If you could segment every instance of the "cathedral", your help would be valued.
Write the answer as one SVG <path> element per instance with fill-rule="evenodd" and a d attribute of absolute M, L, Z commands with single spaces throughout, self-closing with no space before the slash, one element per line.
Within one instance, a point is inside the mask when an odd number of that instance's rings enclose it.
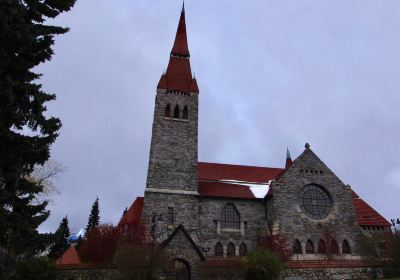
<path fill-rule="evenodd" d="M 196 273 L 202 265 L 220 261 L 228 261 L 245 255 L 256 247 L 262 239 L 268 236 L 282 236 L 291 251 L 291 268 L 315 266 L 318 261 L 326 260 L 327 251 L 331 253 L 337 267 L 358 267 L 361 259 L 357 251 L 357 240 L 361 235 L 373 232 L 383 232 L 390 229 L 390 223 L 386 220 L 334 174 L 313 151 L 307 143 L 303 152 L 293 160 L 287 150 L 285 167 L 261 167 L 203 162 L 198 162 L 198 112 L 200 91 L 196 79 L 192 74 L 185 22 L 185 12 L 183 7 L 167 69 L 160 79 L 156 91 L 147 179 L 143 197 L 138 197 L 121 220 L 119 226 L 140 223 L 146 224 L 152 238 L 164 246 L 175 265 L 188 274 L 181 279 L 196 279 Z"/>
<path fill-rule="evenodd" d="M 155 99 L 154 116 L 146 187 L 144 191 L 144 197 L 137 198 L 121 222 L 122 224 L 140 220 L 151 228 L 154 238 L 168 250 L 176 262 L 181 262 L 189 270 L 198 267 L 200 263 L 243 256 L 255 248 L 260 240 L 266 236 L 283 236 L 292 252 L 292 259 L 301 262 L 325 259 L 328 248 L 332 252 L 334 260 L 350 262 L 360 260 L 357 250 L 357 239 L 360 235 L 373 231 L 384 231 L 390 229 L 390 224 L 353 191 L 350 186 L 341 181 L 312 150 L 309 144 L 305 144 L 305 150 L 293 161 L 288 150 L 285 167 L 260 167 L 202 162 L 198 162 L 198 107 L 200 91 L 195 77 L 192 75 L 186 29 L 184 7 L 180 16 L 174 43 L 171 51 L 167 69 L 158 82 Z"/>

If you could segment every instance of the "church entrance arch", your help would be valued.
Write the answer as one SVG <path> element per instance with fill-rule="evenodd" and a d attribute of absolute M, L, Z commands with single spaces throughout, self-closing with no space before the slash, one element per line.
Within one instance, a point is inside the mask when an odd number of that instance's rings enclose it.
<path fill-rule="evenodd" d="M 190 280 L 191 278 L 191 268 L 188 262 L 183 259 L 178 258 L 172 260 L 170 272 L 167 275 L 167 279 L 170 280 Z"/>

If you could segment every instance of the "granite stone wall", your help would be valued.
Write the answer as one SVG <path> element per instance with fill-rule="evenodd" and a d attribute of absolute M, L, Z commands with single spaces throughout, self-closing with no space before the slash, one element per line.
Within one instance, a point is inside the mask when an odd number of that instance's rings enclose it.
<path fill-rule="evenodd" d="M 171 93 L 159 89 L 156 95 L 152 134 L 147 181 L 146 188 L 193 191 L 197 192 L 198 130 L 198 93 L 192 93 L 186 95 L 179 93 Z M 173 118 L 174 109 L 177 104 L 179 106 L 180 114 L 180 118 Z M 170 118 L 165 118 L 165 111 L 167 104 L 170 104 L 171 114 Z M 184 106 L 188 106 L 188 120 L 182 118 Z"/>
<path fill-rule="evenodd" d="M 343 183 L 308 147 L 306 149 L 279 180 L 272 184 L 273 197 L 268 203 L 272 203 L 271 224 L 274 224 L 274 231 L 284 235 L 290 246 L 296 238 L 301 242 L 303 254 L 305 251 L 305 245 L 308 238 L 313 241 L 315 250 L 317 250 L 319 239 L 325 239 L 329 236 L 337 241 L 340 254 L 342 241 L 347 240 L 350 245 L 352 254 L 354 257 L 357 250 L 357 240 L 361 232 L 356 220 L 351 188 Z M 312 218 L 303 211 L 300 204 L 299 194 L 303 187 L 310 184 L 315 184 L 319 186 L 327 192 L 332 202 L 332 207 L 327 217 L 319 220 Z M 304 255 L 299 258 L 323 258 L 327 256 L 309 255 Z"/>
<path fill-rule="evenodd" d="M 214 248 L 217 242 L 221 242 L 224 248 L 224 255 L 226 255 L 226 248 L 229 242 L 232 242 L 235 246 L 237 256 L 239 253 L 239 247 L 242 242 L 246 244 L 248 251 L 253 250 L 256 246 L 259 238 L 266 235 L 268 231 L 264 203 L 263 205 L 263 200 L 244 200 L 234 199 L 212 198 L 203 198 L 200 199 L 200 237 L 200 245 L 204 251 L 206 256 L 214 256 Z M 229 229 L 223 229 L 221 226 L 221 214 L 223 209 L 228 203 L 234 205 L 240 216 L 241 228 L 237 230 Z"/>

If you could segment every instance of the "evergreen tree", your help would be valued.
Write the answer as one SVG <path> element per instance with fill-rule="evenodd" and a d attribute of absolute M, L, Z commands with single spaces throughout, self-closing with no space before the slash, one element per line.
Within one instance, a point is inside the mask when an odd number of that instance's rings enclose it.
<path fill-rule="evenodd" d="M 54 235 L 54 242 L 50 248 L 49 257 L 55 259 L 59 258 L 68 248 L 69 246 L 68 239 L 70 235 L 70 232 L 68 224 L 68 220 L 67 216 L 62 219 L 62 220 L 59 226 Z"/>
<path fill-rule="evenodd" d="M 88 223 L 85 230 L 85 237 L 87 238 L 89 232 L 93 229 L 98 227 L 100 218 L 99 215 L 99 201 L 98 196 L 95 201 L 92 205 L 91 212 L 89 216 Z"/>
<path fill-rule="evenodd" d="M 61 13 L 71 9 L 76 0 L 54 0 L 50 1 L 36 0 L 0 0 L 0 172 L 0 250 L 6 250 L 6 267 L 12 259 L 28 257 L 36 254 L 38 250 L 37 245 L 41 238 L 37 230 L 38 226 L 49 217 L 49 213 L 46 209 L 47 201 L 42 201 L 37 199 L 43 191 L 43 184 L 29 179 L 31 173 L 36 165 L 43 165 L 49 158 L 50 146 L 55 140 L 62 123 L 58 118 L 45 116 L 46 107 L 45 103 L 55 99 L 55 95 L 44 92 L 41 88 L 41 84 L 37 81 L 41 75 L 32 71 L 35 66 L 51 59 L 53 52 L 54 36 L 68 32 L 68 28 L 43 24 L 47 18 L 54 18 Z"/>

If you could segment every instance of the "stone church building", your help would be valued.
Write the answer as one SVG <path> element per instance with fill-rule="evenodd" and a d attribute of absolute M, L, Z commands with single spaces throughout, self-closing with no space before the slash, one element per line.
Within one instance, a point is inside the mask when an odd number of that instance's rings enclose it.
<path fill-rule="evenodd" d="M 329 249 L 337 263 L 344 262 L 348 264 L 359 262 L 360 258 L 357 252 L 357 239 L 360 235 L 373 231 L 384 231 L 390 229 L 390 224 L 332 172 L 307 144 L 303 152 L 294 161 L 287 150 L 286 163 L 284 167 L 261 167 L 203 162 L 198 162 L 198 114 L 200 90 L 191 70 L 184 9 L 182 9 L 175 38 L 166 72 L 160 77 L 155 97 L 154 116 L 147 179 L 143 197 L 137 198 L 120 222 L 120 226 L 141 221 L 151 230 L 151 235 L 167 249 L 176 266 L 187 274 L 183 279 L 196 278 L 196 271 L 202 264 L 220 260 L 228 260 L 243 256 L 255 248 L 261 239 L 267 236 L 283 236 L 292 252 L 292 262 L 315 264 L 316 260 L 325 260 Z"/>
<path fill-rule="evenodd" d="M 191 70 L 184 9 L 182 10 L 174 43 L 166 72 L 162 75 L 157 86 L 147 180 L 143 196 L 136 199 L 121 223 L 129 223 L 130 219 L 139 219 L 151 228 L 154 238 L 165 246 L 178 264 L 185 267 L 190 271 L 203 262 L 209 262 L 218 259 L 227 259 L 245 255 L 256 247 L 261 238 L 272 235 L 279 235 L 284 237 L 293 254 L 292 259 L 299 261 L 325 260 L 328 247 L 336 259 L 349 262 L 360 260 L 357 251 L 357 238 L 366 232 L 387 230 L 391 225 L 332 172 L 306 143 L 303 153 L 292 161 L 288 150 L 285 167 L 260 167 L 202 162 L 198 162 L 198 111 L 200 90 Z"/>

